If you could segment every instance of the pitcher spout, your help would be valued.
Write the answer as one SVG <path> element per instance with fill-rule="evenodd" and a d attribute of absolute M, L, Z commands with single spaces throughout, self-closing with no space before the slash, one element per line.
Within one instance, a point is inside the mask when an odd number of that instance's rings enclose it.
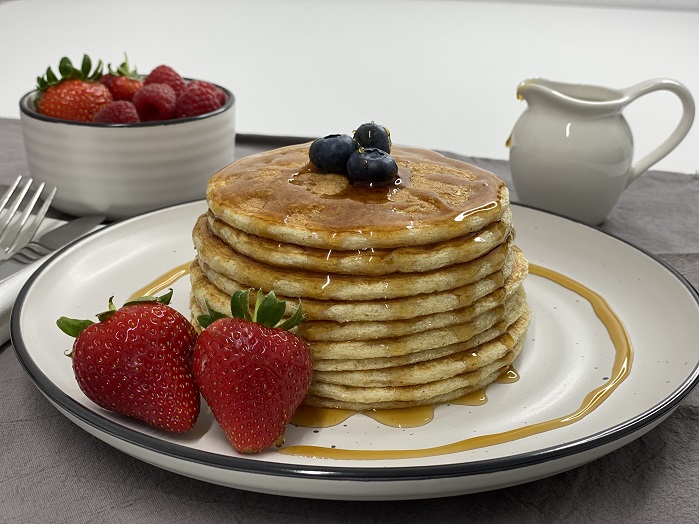
<path fill-rule="evenodd" d="M 604 111 L 614 111 L 621 110 L 626 102 L 623 91 L 594 85 L 566 83 L 540 78 L 531 78 L 523 81 L 517 86 L 517 96 L 519 100 L 524 100 L 530 105 L 544 104 L 551 105 L 557 105 L 562 108 L 573 109 L 583 109 L 587 110 L 596 109 Z"/>

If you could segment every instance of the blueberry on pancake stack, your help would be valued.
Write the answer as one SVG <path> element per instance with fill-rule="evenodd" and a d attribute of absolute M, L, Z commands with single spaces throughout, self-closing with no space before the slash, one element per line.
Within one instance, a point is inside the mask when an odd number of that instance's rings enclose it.
<path fill-rule="evenodd" d="M 208 213 L 199 217 L 192 234 L 198 255 L 191 267 L 191 306 L 194 319 L 205 310 L 207 301 L 213 308 L 230 314 L 230 297 L 236 290 L 254 288 L 273 292 L 287 303 L 287 314 L 292 314 L 300 302 L 306 319 L 296 330 L 309 342 L 314 362 L 313 380 L 305 404 L 358 410 L 398 408 L 451 401 L 486 386 L 507 370 L 521 350 L 530 315 L 522 283 L 528 272 L 527 259 L 515 245 L 508 191 L 503 181 L 490 172 L 424 149 L 392 146 L 387 130 L 373 123 L 360 126 L 353 135 L 330 135 L 307 144 L 289 146 L 240 159 L 212 176 L 207 187 Z"/>

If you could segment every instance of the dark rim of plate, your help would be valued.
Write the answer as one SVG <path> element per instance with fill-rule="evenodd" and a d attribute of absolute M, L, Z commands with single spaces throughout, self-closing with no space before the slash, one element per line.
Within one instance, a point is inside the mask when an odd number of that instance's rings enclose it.
<path fill-rule="evenodd" d="M 175 125 L 210 118 L 220 114 L 232 108 L 235 103 L 235 96 L 230 90 L 217 84 L 212 84 L 223 90 L 227 96 L 226 102 L 219 108 L 211 112 L 191 117 L 159 121 L 154 121 L 125 124 L 109 124 L 85 122 L 79 122 L 64 120 L 46 116 L 39 113 L 30 105 L 36 97 L 37 90 L 32 90 L 21 97 L 19 104 L 21 113 L 29 117 L 49 123 L 76 126 L 99 128 L 112 128 L 116 129 L 131 128 L 140 128 L 166 126 Z M 187 81 L 196 80 L 187 78 Z"/>
<path fill-rule="evenodd" d="M 381 482 L 453 478 L 504 472 L 534 466 L 566 457 L 574 456 L 605 445 L 623 444 L 623 439 L 655 424 L 671 413 L 699 382 L 699 365 L 697 365 L 675 391 L 661 402 L 635 417 L 595 434 L 559 445 L 506 457 L 440 465 L 390 467 L 357 467 L 335 466 L 332 460 L 323 466 L 302 465 L 289 463 L 260 461 L 239 456 L 228 456 L 194 449 L 139 432 L 113 421 L 73 400 L 44 375 L 31 357 L 23 339 L 20 324 L 24 302 L 34 282 L 53 260 L 75 244 L 83 242 L 94 235 L 101 235 L 122 224 L 164 211 L 160 210 L 126 220 L 93 232 L 58 251 L 31 276 L 20 292 L 12 312 L 11 323 L 12 342 L 21 364 L 37 387 L 53 402 L 82 422 L 109 436 L 160 455 L 217 469 L 273 476 L 321 480 Z M 654 260 L 685 286 L 695 301 L 699 304 L 699 294 L 685 278 L 673 268 L 647 251 L 604 231 L 582 224 L 633 248 Z M 512 204 L 554 215 L 531 206 Z M 190 203 L 165 209 L 173 209 L 194 204 Z"/>

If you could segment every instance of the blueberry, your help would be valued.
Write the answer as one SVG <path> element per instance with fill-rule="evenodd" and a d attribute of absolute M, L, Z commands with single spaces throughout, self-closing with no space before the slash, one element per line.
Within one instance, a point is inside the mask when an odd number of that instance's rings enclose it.
<path fill-rule="evenodd" d="M 353 138 L 361 147 L 368 148 L 377 148 L 389 153 L 391 149 L 390 131 L 384 126 L 372 122 L 363 124 L 354 132 Z"/>
<path fill-rule="evenodd" d="M 321 171 L 327 173 L 336 173 L 345 174 L 347 169 L 347 162 L 350 156 L 357 148 L 357 144 L 349 135 L 343 134 L 333 134 L 314 140 L 311 145 L 309 152 L 309 157 L 312 163 Z"/>
<path fill-rule="evenodd" d="M 388 186 L 394 184 L 397 178 L 398 172 L 398 168 L 395 159 L 385 151 L 377 148 L 360 148 L 351 155 L 347 163 L 347 174 L 348 178 L 352 184 L 372 187 L 383 186 Z"/>

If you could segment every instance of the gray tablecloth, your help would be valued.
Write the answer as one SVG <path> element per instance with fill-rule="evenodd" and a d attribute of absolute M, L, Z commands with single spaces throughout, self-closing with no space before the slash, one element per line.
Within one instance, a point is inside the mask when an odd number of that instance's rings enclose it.
<path fill-rule="evenodd" d="M 81 430 L 52 407 L 24 373 L 9 343 L 0 349 L 0 523 L 86 522 L 137 523 L 167 522 L 312 523 L 344 522 L 357 523 L 415 522 L 487 522 L 518 523 L 541 522 L 620 523 L 654 522 L 699 523 L 699 393 L 695 390 L 665 422 L 642 437 L 616 451 L 582 467 L 549 478 L 501 490 L 444 499 L 394 502 L 342 502 L 286 498 L 220 487 L 165 471 L 126 455 Z M 601 229 L 641 247 L 677 268 L 695 287 L 699 287 L 699 176 L 649 171 L 628 189 Z M 0 118 L 0 185 L 18 174 L 28 174 L 19 121 Z M 241 135 L 237 143 L 240 156 L 286 143 L 289 139 Z M 506 162 L 481 158 L 465 158 L 470 161 L 511 180 Z"/>

